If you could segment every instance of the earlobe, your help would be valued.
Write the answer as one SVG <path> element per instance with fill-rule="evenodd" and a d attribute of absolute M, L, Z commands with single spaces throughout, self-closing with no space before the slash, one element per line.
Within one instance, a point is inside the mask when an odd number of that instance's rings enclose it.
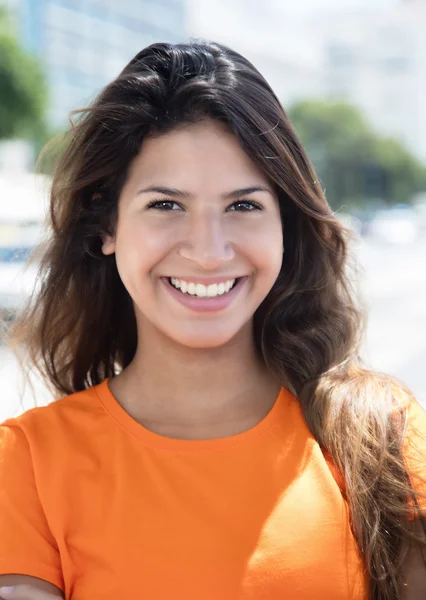
<path fill-rule="evenodd" d="M 115 241 L 113 237 L 108 235 L 104 237 L 102 237 L 102 239 L 103 243 L 101 248 L 104 255 L 110 255 L 114 253 L 115 251 Z"/>

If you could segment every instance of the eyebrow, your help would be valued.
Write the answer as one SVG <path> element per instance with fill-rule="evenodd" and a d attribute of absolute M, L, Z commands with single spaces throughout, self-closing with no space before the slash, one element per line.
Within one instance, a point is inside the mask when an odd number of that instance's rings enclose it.
<path fill-rule="evenodd" d="M 147 193 L 158 193 L 178 198 L 192 198 L 193 194 L 183 190 L 161 186 L 149 186 L 149 187 L 139 190 L 136 195 Z M 230 199 L 239 197 L 243 195 L 248 195 L 257 192 L 266 192 L 272 195 L 274 194 L 269 188 L 262 186 L 249 186 L 249 187 L 238 189 L 223 195 L 223 199 Z"/>

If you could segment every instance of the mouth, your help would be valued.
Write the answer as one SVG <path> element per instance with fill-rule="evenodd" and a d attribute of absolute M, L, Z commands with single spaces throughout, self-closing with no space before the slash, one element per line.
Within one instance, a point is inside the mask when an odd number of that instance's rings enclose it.
<path fill-rule="evenodd" d="M 206 285 L 199 283 L 183 281 L 173 277 L 166 278 L 170 286 L 182 294 L 194 298 L 211 299 L 225 296 L 239 284 L 243 278 L 241 277 Z"/>
<path fill-rule="evenodd" d="M 213 283 L 206 281 L 207 285 L 196 282 L 185 281 L 172 277 L 163 277 L 161 278 L 171 297 L 185 308 L 198 313 L 219 313 L 233 305 L 237 298 L 243 294 L 249 278 L 248 276 L 244 276 L 227 280 L 220 280 Z"/>

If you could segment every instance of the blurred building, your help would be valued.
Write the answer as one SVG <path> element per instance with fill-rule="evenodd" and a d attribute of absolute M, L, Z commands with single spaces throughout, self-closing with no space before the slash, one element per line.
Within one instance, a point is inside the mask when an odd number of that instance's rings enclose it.
<path fill-rule="evenodd" d="M 116 76 L 136 53 L 148 44 L 159 41 L 181 42 L 185 36 L 186 0 L 0 0 L 14 15 L 18 32 L 25 46 L 42 60 L 48 80 L 50 91 L 50 103 L 48 111 L 48 119 L 53 128 L 61 128 L 67 120 L 68 113 L 73 109 L 85 106 L 102 87 Z"/>
<path fill-rule="evenodd" d="M 396 6 L 375 12 L 362 10 L 323 15 L 316 23 L 317 30 L 321 32 L 322 41 L 324 89 L 326 96 L 345 99 L 361 108 L 375 127 L 383 132 L 397 137 L 406 143 L 408 147 L 422 159 L 426 161 L 426 113 L 424 106 L 426 95 L 426 0 L 402 0 Z"/>

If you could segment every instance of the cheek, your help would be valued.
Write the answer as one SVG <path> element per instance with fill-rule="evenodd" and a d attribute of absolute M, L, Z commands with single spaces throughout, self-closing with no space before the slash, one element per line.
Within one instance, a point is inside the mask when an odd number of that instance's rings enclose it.
<path fill-rule="evenodd" d="M 281 271 L 283 258 L 283 239 L 281 230 L 272 231 L 258 239 L 253 260 L 257 261 L 255 265 L 259 278 L 259 292 L 265 297 L 269 293 L 276 281 Z"/>
<path fill-rule="evenodd" d="M 141 272 L 149 270 L 165 256 L 170 250 L 174 242 L 169 229 L 149 226 L 141 221 L 135 216 L 134 220 L 125 224 L 117 231 L 116 244 L 117 265 L 119 262 L 123 269 L 130 271 L 136 270 Z"/>
<path fill-rule="evenodd" d="M 254 264 L 262 271 L 272 273 L 276 271 L 278 272 L 281 267 L 283 252 L 283 233 L 281 223 L 271 219 L 269 222 L 264 224 L 256 230 L 252 230 L 246 240 L 246 246 L 249 250 Z"/>

